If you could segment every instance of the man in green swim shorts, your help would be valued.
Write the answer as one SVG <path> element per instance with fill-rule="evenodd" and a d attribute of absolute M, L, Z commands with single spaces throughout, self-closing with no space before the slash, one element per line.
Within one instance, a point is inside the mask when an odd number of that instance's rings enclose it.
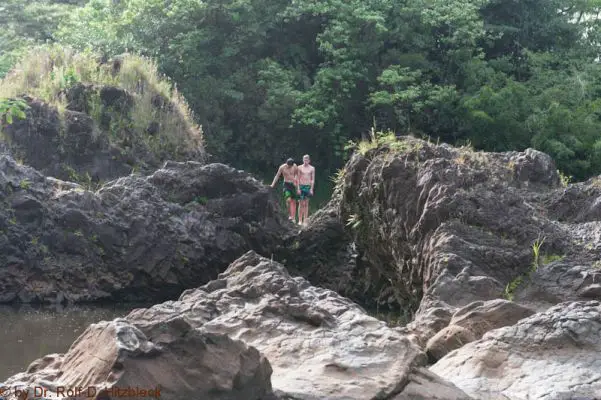
<path fill-rule="evenodd" d="M 306 225 L 306 221 L 308 217 L 309 203 L 309 198 L 313 196 L 314 192 L 315 168 L 310 163 L 310 159 L 309 155 L 303 155 L 303 165 L 298 167 L 299 188 L 298 193 L 300 198 L 299 205 L 299 224 Z"/>
<path fill-rule="evenodd" d="M 288 206 L 289 216 L 289 221 L 296 222 L 297 189 L 298 183 L 298 168 L 293 159 L 289 158 L 286 163 L 281 165 L 278 169 L 277 173 L 271 185 L 273 189 L 282 174 L 284 179 L 283 190 L 283 196 Z"/>

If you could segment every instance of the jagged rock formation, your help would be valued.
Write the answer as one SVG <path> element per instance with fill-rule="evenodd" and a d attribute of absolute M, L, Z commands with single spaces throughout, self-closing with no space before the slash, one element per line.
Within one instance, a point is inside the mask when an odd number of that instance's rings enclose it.
<path fill-rule="evenodd" d="M 448 354 L 429 369 L 451 381 L 477 399 L 504 400 L 538 399 L 553 400 L 596 399 L 601 397 L 601 360 L 599 356 L 601 349 L 601 304 L 597 301 L 563 303 L 520 321 L 516 324 L 489 332 L 480 339 Z"/>
<path fill-rule="evenodd" d="M 370 281 L 363 274 L 369 273 L 370 269 L 362 267 L 363 260 L 359 258 L 351 235 L 341 221 L 336 207 L 337 201 L 333 199 L 324 207 L 311 216 L 311 223 L 297 232 L 284 237 L 274 253 L 274 259 L 282 263 L 292 274 L 302 276 L 311 282 L 357 301 L 367 307 L 376 305 L 369 287 L 363 283 Z M 336 200 L 337 193 L 333 193 Z"/>
<path fill-rule="evenodd" d="M 78 185 L 48 178 L 31 168 L 20 165 L 7 155 L 0 158 L 0 276 L 0 302 L 75 302 L 105 300 L 121 301 L 156 300 L 160 301 L 178 296 L 184 289 L 197 286 L 213 279 L 231 262 L 251 248 L 269 256 L 286 231 L 277 203 L 271 191 L 246 173 L 221 164 L 178 163 L 170 162 L 150 176 L 130 175 L 108 183 L 96 192 L 88 191 Z"/>
<path fill-rule="evenodd" d="M 562 185 L 552 160 L 545 154 L 529 149 L 524 152 L 485 153 L 406 137 L 376 146 L 364 154 L 356 153 L 346 165 L 343 178 L 339 185 L 339 195 L 330 205 L 332 217 L 344 230 L 338 237 L 341 242 L 355 243 L 359 261 L 350 268 L 353 276 L 362 278 L 361 283 L 338 279 L 339 272 L 349 270 L 348 264 L 331 267 L 337 261 L 330 259 L 329 270 L 312 271 L 313 284 L 320 285 L 325 276 L 343 285 L 340 290 L 362 304 L 375 299 L 381 305 L 416 313 L 415 321 L 405 329 L 417 335 L 420 344 L 425 347 L 429 339 L 448 325 L 452 315 L 462 307 L 477 301 L 511 298 L 534 310 L 542 310 L 561 301 L 580 300 L 598 296 L 599 290 L 597 265 L 601 257 L 595 250 L 601 241 L 591 225 L 567 220 L 596 214 L 594 181 L 568 192 Z M 581 207 L 569 201 L 575 197 L 581 198 Z M 569 192 L 586 190 L 590 197 Z M 301 241 L 297 247 L 305 249 L 309 240 Z M 320 225 L 324 216 L 314 218 Z M 559 278 L 561 287 L 553 288 Z"/>
<path fill-rule="evenodd" d="M 405 399 L 404 389 L 419 392 L 418 387 L 441 389 L 434 399 L 466 399 L 465 395 L 442 381 L 432 378 L 423 368 L 428 360 L 425 354 L 408 339 L 387 327 L 385 323 L 369 316 L 353 303 L 332 291 L 311 286 L 304 278 L 290 276 L 284 266 L 249 252 L 232 264 L 217 279 L 202 287 L 184 292 L 178 302 L 167 302 L 147 309 L 135 310 L 126 318 L 144 332 L 151 332 L 162 322 L 181 316 L 193 325 L 209 332 L 222 333 L 255 347 L 269 360 L 273 369 L 272 384 L 277 393 L 297 399 L 361 399 L 376 398 Z"/>
<path fill-rule="evenodd" d="M 43 379 L 46 388 L 68 384 L 74 387 L 94 385 L 109 389 L 113 386 L 145 386 L 151 376 L 171 392 L 160 398 L 176 399 L 175 394 L 189 394 L 191 390 L 197 390 L 193 398 L 220 399 L 263 399 L 270 388 L 281 400 L 353 400 L 378 399 L 407 400 L 412 399 L 469 400 L 469 396 L 426 369 L 427 356 L 415 343 L 380 321 L 365 314 L 361 308 L 332 291 L 312 286 L 303 278 L 290 276 L 284 266 L 250 251 L 236 260 L 218 278 L 199 288 L 185 291 L 178 301 L 170 301 L 145 309 L 134 310 L 124 319 L 92 325 L 78 340 L 66 355 L 53 355 L 33 363 L 27 372 L 11 378 L 6 385 L 22 382 L 31 387 Z M 96 348 L 91 342 L 95 342 L 102 357 L 90 357 Z M 214 396 L 202 396 L 212 389 L 219 389 Z M 271 372 L 271 388 L 266 380 Z M 171 356 L 178 353 L 177 361 Z M 120 368 L 116 361 L 120 357 Z"/>

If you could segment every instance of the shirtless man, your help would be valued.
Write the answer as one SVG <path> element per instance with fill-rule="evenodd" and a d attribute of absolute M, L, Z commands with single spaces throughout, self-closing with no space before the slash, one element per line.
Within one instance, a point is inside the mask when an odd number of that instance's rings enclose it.
<path fill-rule="evenodd" d="M 283 195 L 286 202 L 287 202 L 289 214 L 289 220 L 296 223 L 296 198 L 298 182 L 297 172 L 298 168 L 293 159 L 289 158 L 286 163 L 281 165 L 278 169 L 277 173 L 271 185 L 273 189 L 282 174 L 284 179 L 283 188 Z"/>
<path fill-rule="evenodd" d="M 313 196 L 314 192 L 315 168 L 310 165 L 310 159 L 309 155 L 303 155 L 303 165 L 298 167 L 299 187 L 298 193 L 300 198 L 299 205 L 299 224 L 306 225 L 306 221 L 308 217 L 309 203 L 309 198 Z"/>

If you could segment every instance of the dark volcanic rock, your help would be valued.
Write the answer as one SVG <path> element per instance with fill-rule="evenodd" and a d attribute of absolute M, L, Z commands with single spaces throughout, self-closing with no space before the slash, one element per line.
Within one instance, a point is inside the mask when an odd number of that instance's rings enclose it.
<path fill-rule="evenodd" d="M 194 162 L 180 163 L 170 162 L 150 176 L 132 175 L 110 182 L 96 192 L 88 191 L 77 185 L 45 177 L 31 168 L 19 165 L 10 157 L 3 155 L 0 159 L 0 200 L 3 204 L 0 214 L 0 302 L 54 302 L 69 301 L 165 299 L 176 296 L 183 290 L 211 280 L 232 261 L 249 249 L 270 255 L 285 233 L 277 204 L 269 189 L 247 174 L 221 164 L 202 165 Z"/>
<path fill-rule="evenodd" d="M 357 258 L 357 252 L 351 236 L 340 219 L 336 207 L 337 201 L 333 200 L 323 208 L 311 216 L 311 223 L 296 234 L 285 237 L 281 244 L 275 252 L 275 259 L 284 264 L 291 273 L 297 274 L 322 287 L 333 290 L 342 295 L 350 298 L 364 306 L 375 306 L 374 293 L 378 293 L 368 285 L 375 280 L 365 278 L 362 274 L 369 273 L 369 269 L 360 267 L 362 260 Z"/>

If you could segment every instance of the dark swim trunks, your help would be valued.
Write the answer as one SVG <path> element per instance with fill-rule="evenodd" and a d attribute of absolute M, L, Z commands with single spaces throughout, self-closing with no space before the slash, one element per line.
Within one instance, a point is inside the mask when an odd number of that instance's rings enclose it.
<path fill-rule="evenodd" d="M 296 199 L 297 191 L 295 186 L 294 183 L 290 182 L 284 182 L 283 191 L 283 195 L 285 200 L 292 199 Z"/>
<path fill-rule="evenodd" d="M 300 199 L 303 200 L 310 198 L 312 196 L 310 192 L 311 190 L 311 186 L 309 185 L 300 185 Z"/>

